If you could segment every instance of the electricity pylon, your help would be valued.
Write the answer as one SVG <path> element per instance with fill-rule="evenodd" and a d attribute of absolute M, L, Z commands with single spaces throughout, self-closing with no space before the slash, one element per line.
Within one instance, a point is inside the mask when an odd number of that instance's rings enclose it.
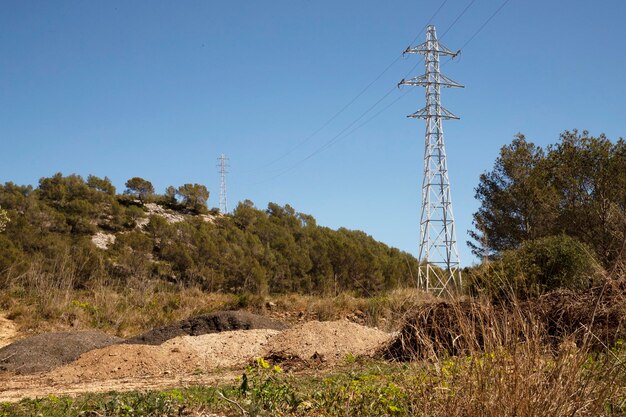
<path fill-rule="evenodd" d="M 218 159 L 218 167 L 220 175 L 220 194 L 219 198 L 220 212 L 223 214 L 227 213 L 228 209 L 227 204 L 226 179 L 227 169 L 229 165 L 227 164 L 228 158 L 222 153 Z"/>
<path fill-rule="evenodd" d="M 425 74 L 408 80 L 403 79 L 398 85 L 414 85 L 426 87 L 426 107 L 406 117 L 426 119 L 424 162 L 424 174 L 422 188 L 422 201 L 420 225 L 419 268 L 418 278 L 420 287 L 437 295 L 452 294 L 456 288 L 460 288 L 462 282 L 451 196 L 444 140 L 442 121 L 460 118 L 441 106 L 440 93 L 441 88 L 463 88 L 463 86 L 440 73 L 440 55 L 455 57 L 458 53 L 453 52 L 438 42 L 435 27 L 431 24 L 427 28 L 427 41 L 417 46 L 407 48 L 405 53 L 420 54 L 424 55 L 425 67 Z"/>

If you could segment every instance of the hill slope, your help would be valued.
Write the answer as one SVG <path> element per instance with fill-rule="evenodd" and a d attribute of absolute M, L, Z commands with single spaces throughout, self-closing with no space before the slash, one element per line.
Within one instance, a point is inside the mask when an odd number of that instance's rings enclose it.
<path fill-rule="evenodd" d="M 239 204 L 232 214 L 224 215 L 206 210 L 206 204 L 183 205 L 168 192 L 168 196 L 128 196 L 130 189 L 120 196 L 107 178 L 88 177 L 86 181 L 81 176 L 57 174 L 50 178 L 42 178 L 37 188 L 7 183 L 0 187 L 0 206 L 7 210 L 10 220 L 4 233 L 0 233 L 0 288 L 26 285 L 47 276 L 57 286 L 76 289 L 86 288 L 93 282 L 106 282 L 112 285 L 123 285 L 130 280 L 161 280 L 185 286 L 198 287 L 205 291 L 259 294 L 297 292 L 308 294 L 334 294 L 344 291 L 352 291 L 362 295 L 370 295 L 409 283 L 412 271 L 417 270 L 417 260 L 410 255 L 378 242 L 363 232 L 344 229 L 334 230 L 318 226 L 312 216 L 297 212 L 291 207 L 270 203 L 266 210 L 259 210 L 249 200 Z"/>

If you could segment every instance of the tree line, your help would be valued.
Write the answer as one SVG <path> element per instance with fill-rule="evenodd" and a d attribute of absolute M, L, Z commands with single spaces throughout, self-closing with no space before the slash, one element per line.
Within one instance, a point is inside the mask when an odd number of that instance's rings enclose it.
<path fill-rule="evenodd" d="M 319 226 L 311 215 L 297 212 L 290 206 L 271 203 L 263 211 L 249 201 L 240 202 L 232 214 L 220 214 L 217 209 L 208 209 L 209 190 L 202 184 L 189 184 L 167 188 L 163 194 L 156 194 L 150 181 L 137 177 L 129 179 L 123 192 L 119 193 L 108 178 L 58 174 L 40 180 L 37 187 L 18 185 L 10 182 L 0 185 L 0 205 L 7 214 L 6 230 L 0 234 L 0 289 L 16 285 L 35 268 L 55 274 L 72 274 L 72 286 L 83 288 L 96 281 L 120 286 L 134 279 L 158 279 L 182 285 L 199 286 L 207 291 L 263 294 L 294 292 L 309 294 L 334 294 L 348 290 L 363 295 L 372 295 L 404 285 L 413 285 L 412 277 L 417 270 L 417 260 L 410 255 L 378 242 L 363 232 L 344 229 L 334 230 Z M 91 240 L 97 232 L 115 236 L 114 242 L 106 249 L 98 249 Z M 150 211 L 148 202 L 180 215 L 181 221 L 172 222 L 162 215 Z"/>

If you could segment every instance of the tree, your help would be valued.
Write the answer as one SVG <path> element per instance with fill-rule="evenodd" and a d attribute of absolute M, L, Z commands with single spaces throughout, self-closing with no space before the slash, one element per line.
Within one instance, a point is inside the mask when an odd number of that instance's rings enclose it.
<path fill-rule="evenodd" d="M 138 177 L 134 177 L 125 182 L 126 189 L 123 194 L 131 195 L 139 198 L 140 202 L 144 204 L 148 198 L 154 194 L 154 188 L 151 182 L 142 178 Z"/>
<path fill-rule="evenodd" d="M 524 135 L 518 135 L 511 144 L 503 147 L 492 171 L 482 174 L 476 192 L 476 197 L 481 203 L 479 210 L 474 215 L 474 230 L 469 232 L 475 242 L 468 242 L 476 255 L 500 256 L 504 251 L 518 248 L 523 242 L 549 236 L 565 234 L 589 246 L 603 266 L 611 269 L 617 262 L 626 262 L 626 143 L 621 139 L 614 144 L 603 135 L 592 137 L 585 130 L 581 133 L 575 130 L 563 132 L 557 144 L 547 147 L 547 151 L 525 140 Z"/>
<path fill-rule="evenodd" d="M 44 200 L 59 208 L 63 208 L 69 203 L 77 199 L 90 201 L 91 202 L 97 202 L 94 200 L 99 200 L 97 193 L 93 189 L 89 188 L 81 176 L 73 174 L 64 177 L 62 173 L 57 173 L 50 178 L 40 178 L 38 191 L 40 199 Z"/>
<path fill-rule="evenodd" d="M 31 205 L 34 199 L 33 192 L 33 187 L 29 185 L 27 186 L 20 186 L 8 181 L 5 185 L 0 185 L 0 203 L 5 209 L 14 210 L 18 212 L 26 212 Z"/>
<path fill-rule="evenodd" d="M 97 191 L 113 196 L 116 194 L 116 189 L 108 177 L 104 177 L 103 179 L 96 176 L 90 175 L 87 178 L 87 186 Z"/>
<path fill-rule="evenodd" d="M 481 174 L 475 197 L 482 203 L 472 222 L 476 229 L 469 234 L 476 242 L 468 242 L 474 253 L 480 256 L 489 256 L 518 247 L 523 241 L 543 236 L 552 216 L 553 201 L 552 192 L 546 185 L 545 157 L 543 149 L 527 141 L 523 134 L 518 134 L 510 145 L 502 147 L 492 171 Z"/>
<path fill-rule="evenodd" d="M 173 186 L 168 186 L 165 191 L 165 196 L 169 204 L 175 204 L 176 202 L 177 189 Z"/>
<path fill-rule="evenodd" d="M 254 204 L 250 200 L 246 200 L 239 203 L 233 212 L 233 221 L 237 227 L 243 230 L 251 230 L 257 220 L 259 214 L 259 210 L 255 209 Z"/>
<path fill-rule="evenodd" d="M 207 210 L 207 204 L 209 196 L 209 191 L 204 185 L 198 184 L 188 184 L 183 185 L 178 188 L 177 193 L 183 200 L 183 204 L 189 209 L 199 212 L 203 212 Z"/>
<path fill-rule="evenodd" d="M 626 225 L 625 209 L 626 191 L 626 177 L 623 139 L 613 144 L 603 135 L 596 137 L 589 136 L 588 132 L 566 131 L 561 136 L 559 143 L 550 147 L 547 157 L 551 170 L 551 181 L 559 193 L 559 209 L 554 231 L 560 231 L 575 237 L 591 246 L 605 266 L 610 267 L 619 257 L 625 237 L 624 233 Z"/>

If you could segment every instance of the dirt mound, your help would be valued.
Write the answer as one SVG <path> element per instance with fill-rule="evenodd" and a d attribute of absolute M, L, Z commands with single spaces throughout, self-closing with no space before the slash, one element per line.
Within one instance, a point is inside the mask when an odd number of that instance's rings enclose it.
<path fill-rule="evenodd" d="M 381 351 L 381 355 L 389 359 L 406 360 L 437 356 L 443 353 L 455 355 L 484 351 L 491 351 L 500 347 L 529 342 L 538 342 L 547 349 L 557 349 L 564 341 L 572 342 L 590 349 L 604 349 L 626 338 L 626 283 L 613 281 L 603 286 L 581 293 L 564 290 L 557 290 L 536 298 L 514 303 L 496 304 L 481 300 L 443 301 L 421 305 L 408 315 L 400 334 Z"/>
<path fill-rule="evenodd" d="M 76 360 L 82 353 L 121 342 L 124 340 L 98 331 L 82 331 L 80 332 L 61 332 L 47 333 L 28 338 L 15 342 L 0 349 L 0 371 L 11 371 L 20 374 L 28 374 L 50 370 Z"/>
<path fill-rule="evenodd" d="M 230 367 L 247 363 L 256 358 L 263 356 L 267 345 L 273 338 L 280 334 L 280 331 L 268 329 L 256 329 L 254 330 L 248 330 L 230 331 L 218 334 L 210 334 L 199 336 L 183 336 L 164 343 L 162 346 L 167 346 L 171 343 L 178 343 L 196 352 L 204 361 L 204 369 L 208 369 Z"/>
<path fill-rule="evenodd" d="M 88 380 L 103 380 L 171 375 L 200 374 L 217 368 L 230 367 L 247 363 L 254 358 L 262 355 L 263 350 L 269 339 L 277 335 L 279 331 L 258 329 L 227 332 L 197 336 L 183 336 L 172 339 L 160 345 L 114 345 L 84 353 L 77 361 L 57 369 L 48 375 L 54 382 L 73 383 Z"/>
<path fill-rule="evenodd" d="M 76 361 L 53 371 L 48 375 L 56 382 L 73 383 L 85 380 L 105 380 L 132 377 L 142 377 L 174 373 L 181 374 L 202 365 L 200 357 L 193 351 L 182 346 L 171 345 L 167 348 L 160 346 L 134 345 L 113 345 L 105 348 L 91 351 L 84 354 Z"/>
<path fill-rule="evenodd" d="M 277 360 L 283 359 L 290 362 L 311 361 L 333 363 L 341 362 L 349 354 L 356 356 L 371 354 L 382 344 L 389 340 L 390 335 L 377 329 L 370 328 L 344 320 L 325 322 L 311 321 L 284 331 L 272 339 L 269 343 L 264 356 Z"/>
<path fill-rule="evenodd" d="M 262 329 L 283 330 L 288 327 L 285 323 L 254 314 L 242 311 L 218 311 L 211 313 L 194 317 L 154 329 L 138 336 L 128 339 L 125 343 L 135 344 L 158 345 L 175 337 L 188 335 L 195 336 L 226 331 L 239 330 Z"/>
<path fill-rule="evenodd" d="M 303 363 L 320 362 L 331 364 L 339 362 L 345 358 L 347 354 L 362 355 L 371 353 L 389 338 L 389 334 L 346 321 L 335 322 L 309 322 L 292 329 L 281 331 L 268 329 L 239 330 L 195 336 L 180 336 L 169 340 L 159 345 L 126 344 L 114 345 L 88 352 L 80 356 L 78 360 L 57 369 L 46 375 L 55 383 L 74 383 L 81 381 L 145 377 L 181 376 L 195 374 L 199 375 L 221 368 L 226 368 L 245 365 L 261 355 L 277 361 L 299 361 Z"/>

